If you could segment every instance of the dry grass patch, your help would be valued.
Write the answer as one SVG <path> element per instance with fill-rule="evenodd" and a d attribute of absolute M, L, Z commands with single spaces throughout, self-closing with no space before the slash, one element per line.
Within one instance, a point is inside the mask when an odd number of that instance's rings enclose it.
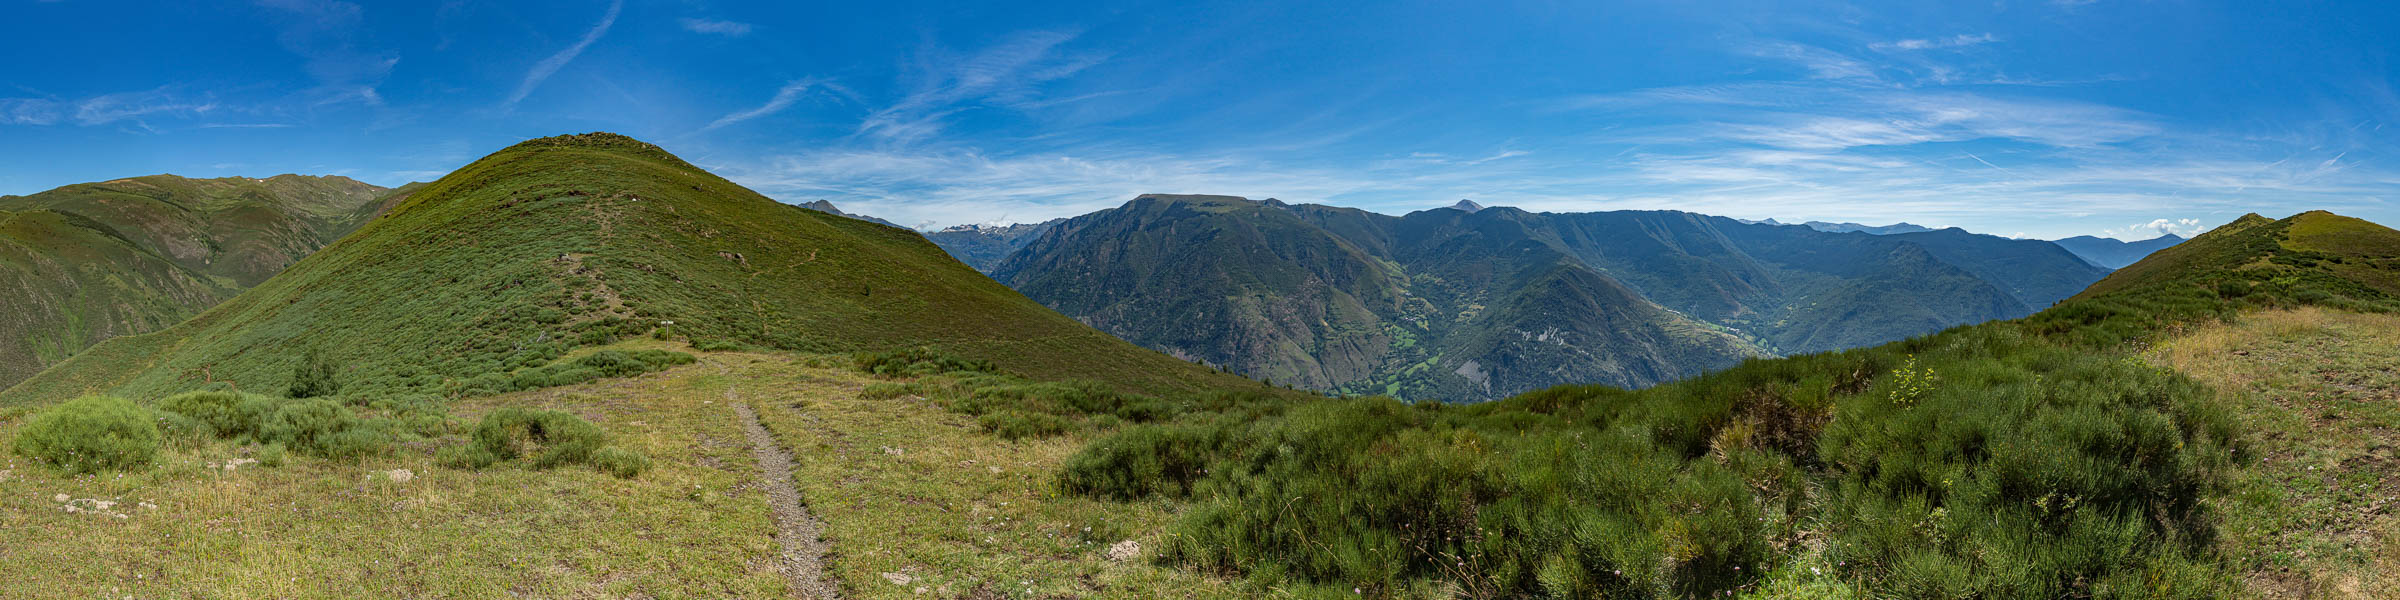
<path fill-rule="evenodd" d="M 168 449 L 148 472 L 69 477 L 17 458 L 0 459 L 0 489 L 0 575 L 10 598 L 343 598 L 388 597 L 499 598 L 783 597 L 787 585 L 773 568 L 772 525 L 732 409 L 678 392 L 680 379 L 706 367 L 687 366 L 671 372 L 464 401 L 451 409 L 466 424 L 498 406 L 569 410 L 607 429 L 614 443 L 652 456 L 654 467 L 630 480 L 584 468 L 462 470 L 438 466 L 432 455 L 440 445 L 465 443 L 459 434 L 352 463 L 291 456 L 283 466 L 228 463 L 258 458 L 220 440 Z M 17 435 L 22 416 L 0 421 L 0 444 Z"/>
<path fill-rule="evenodd" d="M 2222 544 L 2255 593 L 2274 598 L 2400 598 L 2400 315 L 2362 314 L 2304 308 L 2247 314 L 2237 322 L 2200 328 L 2158 346 L 2149 358 L 2217 386 L 2250 433 L 2256 464 L 2238 475 L 2231 494 L 2220 501 Z"/>
<path fill-rule="evenodd" d="M 1163 502 L 1120 504 L 1058 494 L 1055 479 L 1060 464 L 1097 433 L 1009 441 L 980 429 L 975 417 L 954 413 L 914 395 L 864 400 L 859 392 L 878 379 L 852 371 L 846 358 L 722 353 L 709 356 L 726 363 L 732 373 L 708 385 L 734 385 L 794 456 L 797 483 L 809 510 L 822 522 L 832 555 L 827 563 L 847 598 L 1256 598 L 1281 594 L 1151 563 L 1175 507 Z"/>

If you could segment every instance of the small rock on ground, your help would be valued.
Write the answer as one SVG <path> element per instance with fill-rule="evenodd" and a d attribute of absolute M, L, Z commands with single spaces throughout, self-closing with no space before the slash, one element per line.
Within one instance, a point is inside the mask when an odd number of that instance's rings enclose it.
<path fill-rule="evenodd" d="M 1124 562 L 1137 558 L 1141 550 L 1138 542 L 1131 540 L 1124 540 L 1110 546 L 1106 553 L 1107 559 L 1118 562 Z"/>
<path fill-rule="evenodd" d="M 907 574 L 891 572 L 885 572 L 880 574 L 884 579 L 896 585 L 907 586 L 913 581 L 913 577 Z"/>

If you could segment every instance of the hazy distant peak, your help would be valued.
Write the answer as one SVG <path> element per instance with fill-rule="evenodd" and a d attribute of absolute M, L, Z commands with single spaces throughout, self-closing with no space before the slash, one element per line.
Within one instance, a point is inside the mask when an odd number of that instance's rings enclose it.
<path fill-rule="evenodd" d="M 1883 226 L 1872 226 L 1849 222 L 1835 223 L 1820 221 L 1809 221 L 1801 224 L 1820 231 L 1838 233 L 1859 232 L 1880 235 L 1927 232 L 1936 230 L 1931 228 L 1904 222 Z"/>
<path fill-rule="evenodd" d="M 1445 208 L 1471 213 L 1482 211 L 1485 207 L 1471 200 L 1466 199 L 1462 199 L 1455 203 Z"/>
<path fill-rule="evenodd" d="M 848 213 L 841 210 L 828 200 L 820 199 L 796 205 L 799 207 L 839 216 L 862 220 L 895 227 L 907 228 L 896 223 L 872 216 Z"/>

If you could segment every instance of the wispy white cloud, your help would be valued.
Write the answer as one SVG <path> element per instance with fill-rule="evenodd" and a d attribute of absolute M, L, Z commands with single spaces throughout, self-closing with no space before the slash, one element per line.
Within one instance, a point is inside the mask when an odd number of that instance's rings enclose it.
<path fill-rule="evenodd" d="M 66 105 L 54 100 L 41 98 L 8 98 L 0 100 L 0 124 L 19 125 L 50 125 L 62 120 L 67 114 Z"/>
<path fill-rule="evenodd" d="M 790 82 L 781 87 L 767 103 L 752 109 L 728 114 L 708 124 L 700 131 L 709 131 L 733 124 L 780 112 L 793 104 L 817 82 L 813 80 L 804 79 Z"/>
<path fill-rule="evenodd" d="M 1870 44 L 1870 48 L 1877 50 L 1918 50 L 1959 48 L 1997 42 L 1998 38 L 1989 32 L 1978 34 L 1959 34 L 1946 37 L 1915 39 L 1903 39 L 1890 42 L 1881 42 Z"/>
<path fill-rule="evenodd" d="M 624 0 L 613 0 L 598 23 L 590 29 L 574 44 L 536 63 L 526 74 L 516 89 L 501 105 L 504 110 L 512 108 L 554 73 L 572 61 L 583 51 L 607 33 L 621 12 Z"/>
<path fill-rule="evenodd" d="M 1818 79 L 1874 79 L 1876 75 L 1873 67 L 1867 63 L 1838 52 L 1815 46 L 1779 40 L 1766 40 L 1743 45 L 1743 50 L 1752 55 L 1791 63 L 1807 70 L 1811 77 Z"/>
<path fill-rule="evenodd" d="M 162 87 L 154 90 L 105 94 L 72 101 L 43 98 L 16 98 L 0 99 L 0 124 L 15 125 L 51 125 L 65 123 L 86 126 L 108 125 L 123 122 L 136 122 L 141 129 L 152 130 L 148 123 L 138 123 L 146 117 L 165 116 L 191 117 L 217 111 L 221 106 L 212 100 L 191 98 Z"/>
<path fill-rule="evenodd" d="M 278 41 L 285 49 L 306 59 L 305 69 L 318 86 L 308 92 L 313 107 L 354 101 L 379 107 L 383 100 L 377 89 L 399 62 L 399 57 L 394 53 L 360 50 L 354 41 L 365 22 L 364 9 L 356 3 L 330 0 L 258 0 L 259 5 L 273 10 L 279 23 Z"/>
<path fill-rule="evenodd" d="M 1021 109 L 1035 108 L 1043 101 L 1039 85 L 1070 77 L 1104 60 L 1100 54 L 1062 52 L 1059 47 L 1078 37 L 1075 31 L 1035 31 L 1011 35 L 1007 40 L 964 57 L 953 57 L 935 48 L 921 54 L 914 89 L 897 101 L 868 115 L 857 128 L 857 133 L 900 143 L 919 141 L 939 133 L 950 116 L 984 104 Z"/>
<path fill-rule="evenodd" d="M 162 114 L 181 115 L 201 115 L 217 109 L 219 105 L 210 101 L 185 99 L 162 88 L 148 91 L 107 94 L 86 99 L 74 104 L 73 121 L 85 126 L 109 124 L 124 121 L 140 121 L 143 117 Z"/>
<path fill-rule="evenodd" d="M 2105 230 L 2099 235 L 2126 241 L 2136 241 L 2149 239 L 2168 234 L 2173 234 L 2188 238 L 2203 232 L 2207 229 L 2201 220 L 2193 218 L 2159 218 L 2143 223 L 2138 223 L 2119 228 Z"/>
<path fill-rule="evenodd" d="M 685 30 L 696 33 L 737 37 L 744 36 L 750 33 L 753 28 L 751 24 L 733 21 L 696 18 L 683 18 L 679 21 Z"/>

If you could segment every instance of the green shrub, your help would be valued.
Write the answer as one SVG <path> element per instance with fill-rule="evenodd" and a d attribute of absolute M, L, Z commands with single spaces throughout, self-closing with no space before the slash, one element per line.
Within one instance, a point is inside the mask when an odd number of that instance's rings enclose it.
<path fill-rule="evenodd" d="M 338 378 L 339 367 L 318 349 L 312 347 L 295 368 L 287 396 L 297 399 L 330 396 L 339 392 L 341 384 Z"/>
<path fill-rule="evenodd" d="M 19 429 L 14 450 L 22 456 L 51 465 L 68 474 L 80 474 L 147 467 L 155 458 L 162 439 L 151 412 L 123 399 L 105 396 L 84 396 L 36 414 Z"/>
<path fill-rule="evenodd" d="M 598 427 L 572 413 L 505 407 L 487 414 L 472 435 L 474 445 L 500 462 L 529 456 L 533 468 L 542 469 L 588 461 L 592 453 L 606 444 L 606 436 Z"/>
<path fill-rule="evenodd" d="M 196 444 L 214 438 L 213 432 L 206 426 L 199 422 L 183 415 L 170 412 L 154 411 L 153 418 L 157 429 L 164 440 L 188 444 Z"/>
<path fill-rule="evenodd" d="M 690 354 L 661 350 L 642 350 L 629 352 L 613 350 L 603 350 L 578 359 L 574 364 L 592 369 L 607 377 L 622 377 L 662 370 L 672 366 L 694 363 L 697 359 Z"/>
<path fill-rule="evenodd" d="M 611 446 L 594 451 L 590 457 L 591 465 L 597 470 L 622 478 L 632 478 L 647 470 L 651 464 L 649 458 L 642 453 Z"/>
<path fill-rule="evenodd" d="M 436 452 L 435 459 L 438 464 L 455 468 L 468 469 L 482 469 L 499 462 L 503 459 L 478 444 L 468 444 L 444 447 Z"/>
<path fill-rule="evenodd" d="M 449 385 L 447 393 L 456 396 L 486 395 L 577 384 L 605 377 L 622 377 L 663 370 L 672 366 L 693 363 L 697 359 L 688 353 L 659 350 L 622 351 L 604 350 L 570 361 L 566 361 L 520 370 L 512 374 L 486 373 Z M 543 356 L 535 356 L 541 360 L 548 360 Z"/>
<path fill-rule="evenodd" d="M 258 459 L 262 465 L 269 467 L 281 467 L 287 462 L 287 451 L 282 444 L 268 444 L 261 448 L 258 455 Z"/>
<path fill-rule="evenodd" d="M 270 420 L 273 415 L 285 405 L 294 402 L 290 399 L 255 395 L 242 395 L 236 406 L 236 410 L 240 420 L 238 424 L 241 433 L 233 437 L 261 438 L 263 425 Z"/>
<path fill-rule="evenodd" d="M 1228 429 L 1208 424 L 1130 428 L 1089 444 L 1066 460 L 1059 477 L 1060 489 L 1068 493 L 1122 500 L 1133 500 L 1155 495 L 1184 498 L 1229 441 Z"/>
<path fill-rule="evenodd" d="M 925 347 L 919 347 L 883 352 L 864 352 L 854 355 L 853 360 L 859 370 L 868 374 L 897 377 L 902 376 L 919 376 L 949 373 L 996 373 L 999 369 L 990 361 L 966 358 Z"/>
<path fill-rule="evenodd" d="M 242 409 L 244 395 L 230 391 L 196 391 L 173 395 L 159 401 L 158 406 L 160 410 L 187 418 L 200 427 L 207 435 L 219 437 L 232 437 L 251 434 L 255 431 L 257 421 L 248 418 Z"/>
<path fill-rule="evenodd" d="M 382 453 L 390 444 L 390 434 L 380 424 L 359 419 L 348 407 L 336 402 L 320 398 L 290 401 L 278 408 L 259 425 L 259 439 L 264 443 L 281 445 L 290 450 L 318 457 L 340 459 L 355 459 Z"/>

